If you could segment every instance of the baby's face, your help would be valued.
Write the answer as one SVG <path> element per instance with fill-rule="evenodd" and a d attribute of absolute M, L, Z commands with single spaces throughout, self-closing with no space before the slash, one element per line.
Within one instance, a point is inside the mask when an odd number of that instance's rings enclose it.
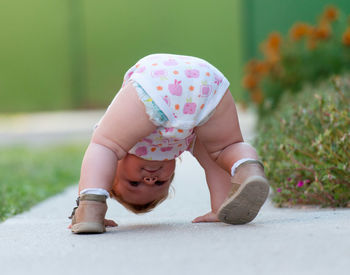
<path fill-rule="evenodd" d="M 175 169 L 175 160 L 163 161 L 151 161 L 142 159 L 134 155 L 128 154 L 122 160 L 118 161 L 118 165 L 115 179 L 113 187 L 114 192 L 122 196 L 126 202 L 134 204 L 145 204 L 163 197 L 167 195 L 169 187 L 171 183 L 171 179 Z"/>

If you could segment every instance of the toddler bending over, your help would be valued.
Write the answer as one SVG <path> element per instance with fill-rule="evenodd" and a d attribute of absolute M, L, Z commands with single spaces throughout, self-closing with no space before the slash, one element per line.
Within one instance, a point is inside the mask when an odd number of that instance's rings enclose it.
<path fill-rule="evenodd" d="M 253 220 L 268 196 L 269 186 L 261 163 L 254 148 L 243 141 L 234 101 L 228 88 L 229 82 L 220 71 L 206 61 L 195 57 L 167 54 L 155 54 L 144 57 L 128 70 L 124 78 L 123 85 L 97 126 L 84 156 L 79 184 L 78 206 L 73 210 L 71 229 L 73 233 L 103 233 L 107 225 L 115 226 L 114 221 L 104 220 L 107 209 L 106 199 L 110 196 L 116 199 L 128 209 L 136 213 L 143 213 L 149 211 L 166 198 L 175 171 L 175 159 L 187 150 L 193 154 L 204 169 L 211 199 L 211 212 L 196 218 L 193 222 L 215 222 L 220 221 L 231 224 L 244 224 Z"/>

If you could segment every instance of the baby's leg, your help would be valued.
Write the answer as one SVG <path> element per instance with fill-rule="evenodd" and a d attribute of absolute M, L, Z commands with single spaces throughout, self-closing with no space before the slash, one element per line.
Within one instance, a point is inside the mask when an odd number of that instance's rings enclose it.
<path fill-rule="evenodd" d="M 244 143 L 239 124 L 235 103 L 229 91 L 228 90 L 217 107 L 212 117 L 203 125 L 196 128 L 196 133 L 209 154 L 219 165 L 229 173 L 231 173 L 231 169 L 234 163 L 241 159 L 245 158 L 258 159 L 257 153 L 253 147 L 246 143 Z"/>
<path fill-rule="evenodd" d="M 269 189 L 267 181 L 264 175 L 263 168 L 253 147 L 243 142 L 238 120 L 236 108 L 232 96 L 228 90 L 217 107 L 215 112 L 208 122 L 196 129 L 196 133 L 211 157 L 220 166 L 225 170 L 232 175 L 231 181 L 235 184 L 228 198 L 220 208 L 218 216 L 220 220 L 227 223 L 238 224 L 246 223 L 254 219 L 267 197 Z"/>

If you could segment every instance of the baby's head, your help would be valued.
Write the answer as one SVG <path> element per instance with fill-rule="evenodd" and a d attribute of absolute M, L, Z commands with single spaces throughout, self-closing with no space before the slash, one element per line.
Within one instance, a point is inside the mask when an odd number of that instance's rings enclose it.
<path fill-rule="evenodd" d="M 157 205 L 166 199 L 168 195 L 170 185 L 174 176 L 175 164 L 175 160 L 159 161 L 151 161 L 143 159 L 131 154 L 127 154 L 122 160 L 118 161 L 118 165 L 113 187 L 111 193 L 111 197 L 117 200 L 128 209 L 135 213 L 145 213 L 150 211 Z"/>

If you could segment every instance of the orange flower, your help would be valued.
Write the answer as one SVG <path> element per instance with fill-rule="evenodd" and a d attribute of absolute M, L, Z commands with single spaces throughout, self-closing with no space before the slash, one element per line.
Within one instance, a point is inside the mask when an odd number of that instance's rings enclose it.
<path fill-rule="evenodd" d="M 309 35 L 311 33 L 312 29 L 313 28 L 309 25 L 305 23 L 297 23 L 293 25 L 290 31 L 290 36 L 293 41 L 297 41 L 304 37 Z"/>
<path fill-rule="evenodd" d="M 330 22 L 335 21 L 338 17 L 339 12 L 337 8 L 334 6 L 327 6 L 323 14 L 323 18 L 329 21 Z"/>
<path fill-rule="evenodd" d="M 282 39 L 280 34 L 278 32 L 274 32 L 270 34 L 267 41 L 267 47 L 273 50 L 277 51 L 279 50 Z"/>
<path fill-rule="evenodd" d="M 265 62 L 254 59 L 250 61 L 249 61 L 245 67 L 245 72 L 247 72 L 249 74 L 257 74 L 262 75 L 268 72 L 269 70 L 269 65 L 266 63 Z"/>
<path fill-rule="evenodd" d="M 263 94 L 261 89 L 256 89 L 251 93 L 251 97 L 254 102 L 258 104 L 261 104 L 263 101 Z"/>
<path fill-rule="evenodd" d="M 324 22 L 319 25 L 319 26 L 314 29 L 312 34 L 315 38 L 320 40 L 324 40 L 330 37 L 331 35 L 331 28 L 329 24 L 325 22 Z"/>
<path fill-rule="evenodd" d="M 269 69 L 269 64 L 266 63 L 261 61 L 258 61 L 256 64 L 255 69 L 258 74 L 263 75 L 267 73 L 268 73 Z"/>
<path fill-rule="evenodd" d="M 258 84 L 258 80 L 256 76 L 252 74 L 249 74 L 245 75 L 243 79 L 243 83 L 242 84 L 245 89 L 250 89 L 248 90 L 254 89 L 257 85 Z"/>
<path fill-rule="evenodd" d="M 342 37 L 342 43 L 347 46 L 350 46 L 350 27 L 348 27 L 344 33 Z"/>
<path fill-rule="evenodd" d="M 257 61 L 258 63 L 259 61 L 255 59 L 251 59 L 245 66 L 244 71 L 248 73 L 256 73 L 255 69 Z"/>
<path fill-rule="evenodd" d="M 274 64 L 278 62 L 280 58 L 280 48 L 282 40 L 281 36 L 278 32 L 274 32 L 269 35 L 267 41 L 263 42 L 261 46 L 261 49 L 265 57 L 269 63 Z"/>
<path fill-rule="evenodd" d="M 307 44 L 308 48 L 312 50 L 316 48 L 320 40 L 324 40 L 328 39 L 331 35 L 331 28 L 329 23 L 324 21 L 322 22 L 321 22 L 319 26 L 315 27 L 312 28 L 311 33 L 308 40 Z"/>

